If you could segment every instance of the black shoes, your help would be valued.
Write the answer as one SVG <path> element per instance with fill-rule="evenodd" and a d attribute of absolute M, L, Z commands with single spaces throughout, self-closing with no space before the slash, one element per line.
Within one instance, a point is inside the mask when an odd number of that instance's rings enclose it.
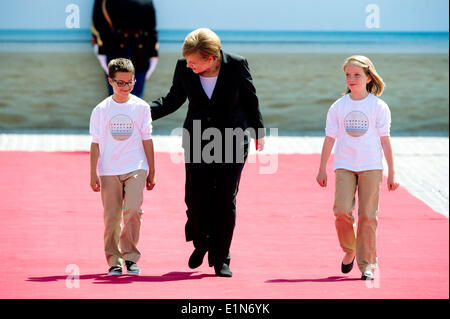
<path fill-rule="evenodd" d="M 127 270 L 127 274 L 132 275 L 138 275 L 140 274 L 140 270 L 136 263 L 132 261 L 127 261 L 126 259 L 125 263 Z M 122 267 L 118 266 L 112 266 L 108 271 L 108 275 L 114 276 L 118 276 L 122 275 Z"/>
<path fill-rule="evenodd" d="M 140 270 L 136 263 L 132 261 L 128 261 L 126 260 L 125 262 L 127 270 L 127 274 L 132 275 L 139 275 L 140 271 Z"/>
<path fill-rule="evenodd" d="M 122 268 L 118 266 L 115 266 L 111 267 L 108 271 L 108 275 L 117 276 L 123 275 L 122 274 Z"/>
<path fill-rule="evenodd" d="M 348 273 L 352 270 L 354 263 L 355 258 L 353 258 L 352 262 L 350 264 L 346 264 L 342 263 L 341 266 L 341 270 L 343 274 Z"/>
<path fill-rule="evenodd" d="M 223 264 L 214 265 L 215 272 L 216 276 L 223 277 L 232 277 L 232 273 L 227 263 L 223 263 Z"/>
<path fill-rule="evenodd" d="M 204 257 L 207 251 L 207 248 L 195 248 L 189 259 L 189 260 L 188 264 L 189 268 L 194 269 L 198 267 L 202 264 L 203 260 Z"/>
<path fill-rule="evenodd" d="M 207 248 L 195 248 L 189 259 L 188 264 L 189 268 L 194 269 L 200 266 L 203 262 L 204 257 L 208 250 Z M 214 268 L 216 276 L 225 277 L 232 277 L 232 273 L 229 267 L 231 260 L 230 254 L 229 253 L 227 257 L 224 262 L 225 263 L 214 265 Z"/>
<path fill-rule="evenodd" d="M 351 263 L 346 265 L 347 264 L 342 263 L 341 266 L 341 271 L 344 273 L 348 273 L 352 270 L 354 263 L 355 258 L 354 257 Z M 372 270 L 367 270 L 362 273 L 361 278 L 363 280 L 374 280 L 374 274 Z"/>

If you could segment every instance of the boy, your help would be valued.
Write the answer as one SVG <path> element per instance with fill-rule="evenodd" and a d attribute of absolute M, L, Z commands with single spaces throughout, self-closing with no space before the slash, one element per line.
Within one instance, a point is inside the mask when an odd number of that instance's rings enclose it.
<path fill-rule="evenodd" d="M 154 151 L 151 136 L 152 128 L 150 110 L 148 103 L 130 93 L 135 83 L 135 70 L 131 60 L 119 58 L 110 61 L 108 65 L 109 76 L 108 80 L 114 91 L 113 95 L 105 99 L 93 109 L 90 120 L 90 132 L 92 139 L 90 154 L 90 185 L 94 192 L 100 192 L 104 209 L 104 245 L 106 258 L 109 266 L 108 275 L 121 275 L 124 259 L 128 274 L 139 275 L 140 269 L 136 264 L 141 254 L 136 246 L 138 242 L 141 222 L 143 195 L 144 186 L 149 190 L 153 189 L 155 182 Z M 124 225 L 121 231 L 122 212 Z"/>

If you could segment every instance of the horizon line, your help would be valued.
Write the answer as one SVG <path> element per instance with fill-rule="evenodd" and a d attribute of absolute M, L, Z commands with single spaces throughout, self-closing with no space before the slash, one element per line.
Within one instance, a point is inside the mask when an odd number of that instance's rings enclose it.
<path fill-rule="evenodd" d="M 211 29 L 217 32 L 256 32 L 267 33 L 290 32 L 295 33 L 299 32 L 312 33 L 392 33 L 415 34 L 436 33 L 449 34 L 449 30 L 418 30 L 414 31 L 408 30 L 381 30 L 377 29 L 357 30 L 296 30 L 290 29 L 266 30 L 244 29 Z M 0 28 L 0 32 L 7 31 L 78 31 L 89 32 L 92 30 L 89 28 L 71 28 L 73 29 L 65 28 L 32 28 L 34 29 L 26 28 L 21 29 L 19 28 Z M 156 28 L 158 32 L 164 31 L 183 32 L 195 30 L 196 29 L 174 29 L 164 28 L 160 29 Z"/>

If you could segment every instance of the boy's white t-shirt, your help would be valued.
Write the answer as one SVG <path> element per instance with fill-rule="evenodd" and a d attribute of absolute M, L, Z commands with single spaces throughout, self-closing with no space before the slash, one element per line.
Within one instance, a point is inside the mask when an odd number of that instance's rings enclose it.
<path fill-rule="evenodd" d="M 345 169 L 357 172 L 362 171 L 378 169 L 383 169 L 383 152 L 381 144 L 380 136 L 390 136 L 391 116 L 388 105 L 381 99 L 371 94 L 361 100 L 352 100 L 349 93 L 335 102 L 328 111 L 325 130 L 326 135 L 336 139 L 334 159 L 334 169 Z"/>
<path fill-rule="evenodd" d="M 124 103 L 117 103 L 110 96 L 101 102 L 93 109 L 90 120 L 90 132 L 93 143 L 98 143 L 100 154 L 98 164 L 98 172 L 100 176 L 111 175 L 119 175 L 128 173 L 140 169 L 148 170 L 148 165 L 146 156 L 143 147 L 142 141 L 151 139 L 152 129 L 150 107 L 148 103 L 134 95 L 130 94 L 129 100 Z"/>

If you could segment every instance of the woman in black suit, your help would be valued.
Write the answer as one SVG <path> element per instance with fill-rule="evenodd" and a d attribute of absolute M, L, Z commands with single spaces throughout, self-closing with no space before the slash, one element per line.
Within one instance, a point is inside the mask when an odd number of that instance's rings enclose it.
<path fill-rule="evenodd" d="M 214 266 L 216 276 L 231 277 L 229 248 L 230 249 L 236 218 L 236 200 L 241 174 L 249 149 L 250 136 L 256 139 L 256 148 L 261 151 L 264 147 L 265 132 L 258 101 L 246 58 L 221 51 L 220 38 L 210 29 L 202 28 L 192 32 L 187 36 L 183 45 L 183 58 L 178 60 L 174 75 L 171 89 L 167 95 L 151 103 L 152 120 L 156 120 L 179 109 L 188 98 L 189 102 L 188 111 L 183 127 L 183 147 L 185 151 L 185 168 L 186 172 L 185 201 L 187 206 L 186 241 L 193 241 L 195 249 L 188 262 L 190 268 L 197 268 L 202 264 L 204 256 L 208 251 L 209 266 Z"/>

